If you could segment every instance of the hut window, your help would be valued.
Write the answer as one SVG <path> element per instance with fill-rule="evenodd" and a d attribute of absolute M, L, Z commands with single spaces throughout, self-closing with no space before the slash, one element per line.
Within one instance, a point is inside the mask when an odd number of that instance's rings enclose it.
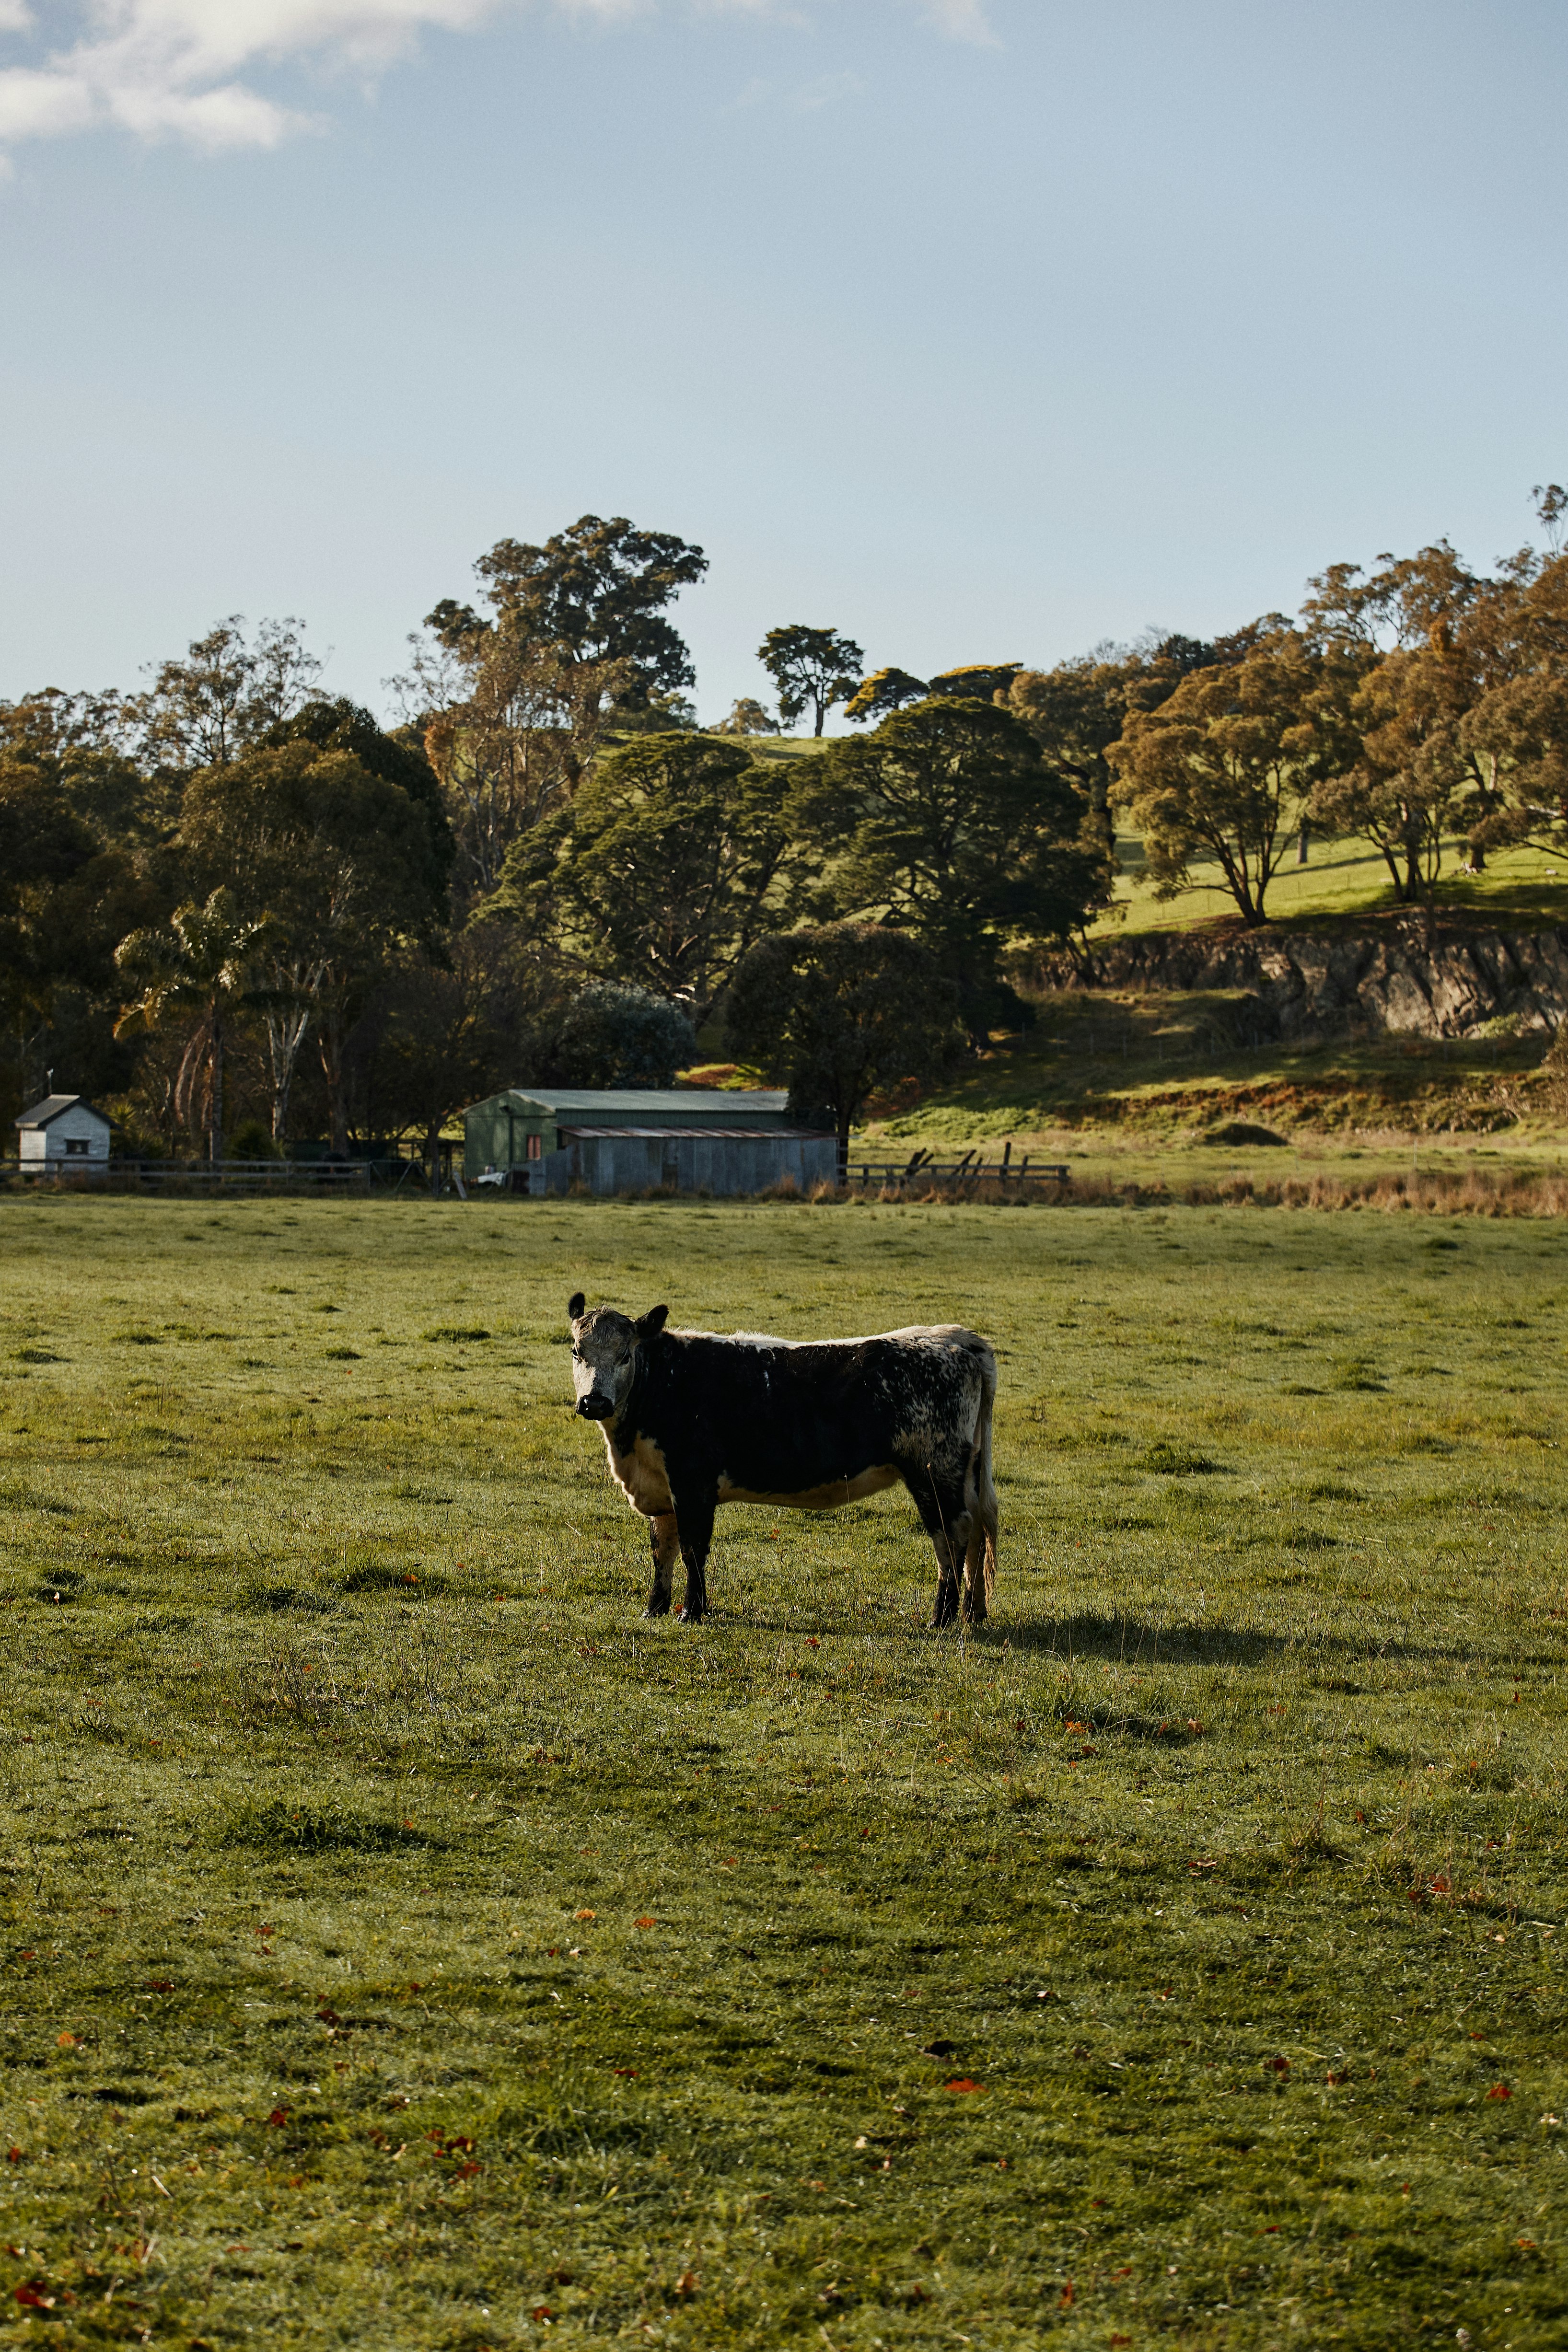
<path fill-rule="evenodd" d="M 89 1145 L 87 1139 L 67 1138 L 65 1143 L 65 1151 L 68 1156 L 88 1156 Z"/>
<path fill-rule="evenodd" d="M 537 1133 L 531 1133 L 527 1139 L 527 1158 L 531 1160 L 541 1159 L 542 1155 L 542 1137 Z"/>

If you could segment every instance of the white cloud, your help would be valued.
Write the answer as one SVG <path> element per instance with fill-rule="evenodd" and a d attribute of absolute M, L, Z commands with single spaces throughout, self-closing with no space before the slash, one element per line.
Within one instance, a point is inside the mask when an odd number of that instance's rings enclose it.
<path fill-rule="evenodd" d="M 984 0 L 924 0 L 924 13 L 930 21 L 952 37 L 988 46 L 995 46 L 995 36 L 987 19 Z"/>
<path fill-rule="evenodd" d="M 175 136 L 206 151 L 270 147 L 307 126 L 308 119 L 272 100 L 238 76 L 304 59 L 363 71 L 380 70 L 408 53 L 424 31 L 469 32 L 528 0 L 80 0 L 0 1 L 0 35 L 77 31 L 36 63 L 0 68 L 0 143 L 115 125 L 148 141 Z M 989 41 L 983 0 L 915 0 L 925 18 L 953 38 Z M 655 13 L 661 0 L 543 0 L 567 16 L 609 23 Z M 695 0 L 700 14 L 795 15 L 773 0 Z"/>

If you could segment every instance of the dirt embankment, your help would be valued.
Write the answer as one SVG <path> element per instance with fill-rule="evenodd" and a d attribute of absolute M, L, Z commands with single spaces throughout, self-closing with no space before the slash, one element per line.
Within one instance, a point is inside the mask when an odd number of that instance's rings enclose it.
<path fill-rule="evenodd" d="M 1228 928 L 1177 932 L 1150 932 L 1091 944 L 1080 950 L 1041 956 L 1032 976 L 1040 987 L 1166 991 L 1243 991 L 1255 1000 L 1258 1032 L 1282 1039 L 1335 1034 L 1355 1025 L 1375 1034 L 1451 1038 L 1474 1036 L 1502 1018 L 1520 1031 L 1555 1032 L 1568 1023 L 1568 928 L 1517 935 L 1491 932 L 1440 937 L 1428 948 L 1415 928 L 1326 935 Z"/>

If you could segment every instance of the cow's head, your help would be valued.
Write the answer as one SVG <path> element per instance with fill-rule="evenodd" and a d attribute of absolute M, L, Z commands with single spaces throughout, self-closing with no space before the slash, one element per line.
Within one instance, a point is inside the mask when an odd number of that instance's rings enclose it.
<path fill-rule="evenodd" d="M 594 1420 L 616 1419 L 627 1401 L 636 1375 L 638 1346 L 658 1335 L 668 1318 L 668 1307 L 661 1304 L 636 1321 L 607 1307 L 586 1312 L 584 1295 L 578 1291 L 568 1303 L 573 1339 L 573 1371 L 577 1414 Z"/>

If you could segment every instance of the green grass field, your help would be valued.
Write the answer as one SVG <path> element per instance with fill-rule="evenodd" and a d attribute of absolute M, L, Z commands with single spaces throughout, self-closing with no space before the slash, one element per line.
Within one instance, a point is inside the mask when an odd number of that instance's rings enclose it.
<path fill-rule="evenodd" d="M 0 2342 L 501 2348 L 528 2345 L 1242 2347 L 1568 2345 L 1568 2058 L 1563 2037 L 1564 1272 L 1556 1226 L 1388 1216 L 762 1205 L 0 1200 L 0 1495 L 5 1509 Z M 707 1627 L 640 1622 L 647 1545 L 571 1407 L 563 1305 L 574 1287 L 689 1322 L 815 1335 L 960 1318 L 997 1343 L 1003 1549 L 994 1623 L 973 1640 L 926 1631 L 933 1570 L 910 1506 L 894 1496 L 829 1518 L 721 1513 Z"/>

